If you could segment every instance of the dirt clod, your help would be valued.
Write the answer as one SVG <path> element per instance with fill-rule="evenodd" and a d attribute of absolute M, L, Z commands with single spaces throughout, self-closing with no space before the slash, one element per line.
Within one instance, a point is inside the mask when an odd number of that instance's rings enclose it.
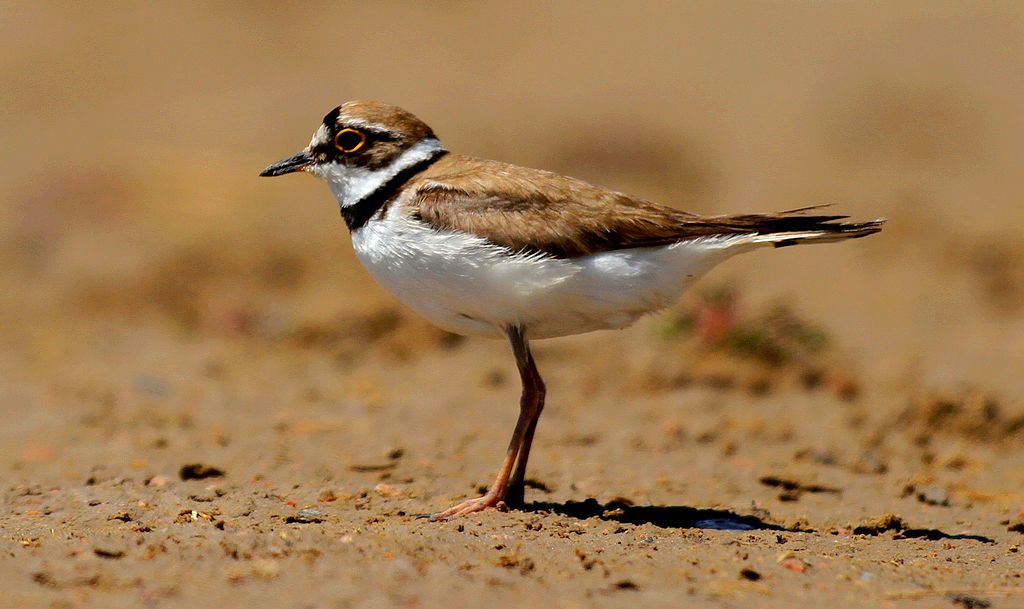
<path fill-rule="evenodd" d="M 966 594 L 954 594 L 949 597 L 953 604 L 958 605 L 966 609 L 987 609 L 992 606 L 991 602 L 987 600 L 977 596 Z"/>
<path fill-rule="evenodd" d="M 870 519 L 855 527 L 853 527 L 852 532 L 858 535 L 878 535 L 882 533 L 891 531 L 900 532 L 907 528 L 903 520 L 899 516 L 892 513 L 887 513 L 879 517 Z"/>
<path fill-rule="evenodd" d="M 896 424 L 905 429 L 909 427 L 920 445 L 927 446 L 936 436 L 959 436 L 981 441 L 1002 442 L 1021 437 L 1024 432 L 1024 414 L 1008 414 L 997 398 L 985 392 L 973 390 L 969 391 L 937 393 L 916 398 L 898 417 Z"/>

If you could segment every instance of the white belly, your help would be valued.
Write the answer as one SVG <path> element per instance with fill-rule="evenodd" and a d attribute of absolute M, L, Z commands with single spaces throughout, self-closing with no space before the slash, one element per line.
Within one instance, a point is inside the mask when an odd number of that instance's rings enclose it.
<path fill-rule="evenodd" d="M 461 334 L 503 337 L 505 328 L 514 324 L 524 328 L 529 339 L 557 337 L 596 330 L 626 327 L 643 315 L 668 307 L 701 274 L 742 248 L 732 247 L 750 240 L 739 237 L 682 242 L 667 246 L 618 250 L 568 260 L 533 254 L 513 254 L 478 237 L 454 232 L 439 232 L 418 221 L 401 215 L 396 204 L 382 220 L 372 220 L 352 235 L 354 251 L 375 280 L 406 305 L 444 329 Z"/>

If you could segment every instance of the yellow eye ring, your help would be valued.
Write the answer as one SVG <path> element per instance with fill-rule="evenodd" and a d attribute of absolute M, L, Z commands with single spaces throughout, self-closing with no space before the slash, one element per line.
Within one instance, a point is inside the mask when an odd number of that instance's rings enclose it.
<path fill-rule="evenodd" d="M 366 137 L 364 133 L 354 129 L 347 128 L 341 130 L 335 135 L 334 142 L 335 147 L 340 151 L 347 154 L 359 150 L 366 143 Z"/>

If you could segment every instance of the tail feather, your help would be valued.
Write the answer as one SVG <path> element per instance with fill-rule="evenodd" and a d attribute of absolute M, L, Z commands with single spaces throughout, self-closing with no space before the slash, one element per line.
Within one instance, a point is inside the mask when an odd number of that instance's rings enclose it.
<path fill-rule="evenodd" d="M 749 242 L 759 244 L 770 244 L 776 247 L 783 247 L 808 242 L 826 243 L 867 236 L 881 231 L 886 219 L 878 219 L 862 222 L 845 222 L 847 215 L 836 215 L 809 214 L 805 212 L 823 209 L 826 205 L 817 205 L 771 214 L 755 214 L 719 217 L 712 219 L 733 233 L 750 233 Z"/>
<path fill-rule="evenodd" d="M 755 243 L 771 244 L 775 247 L 784 247 L 808 242 L 825 243 L 864 237 L 881 231 L 886 219 L 877 219 L 871 221 L 856 223 L 831 223 L 818 230 L 785 232 L 759 234 L 751 240 Z"/>

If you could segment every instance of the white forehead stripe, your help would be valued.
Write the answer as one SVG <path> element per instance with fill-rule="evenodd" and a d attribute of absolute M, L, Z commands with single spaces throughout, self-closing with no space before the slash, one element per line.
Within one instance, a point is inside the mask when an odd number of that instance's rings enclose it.
<path fill-rule="evenodd" d="M 392 131 L 381 126 L 381 125 L 373 123 L 357 118 L 346 118 L 339 121 L 339 127 L 342 123 L 346 127 L 359 128 L 371 131 L 376 131 L 392 133 Z"/>
<path fill-rule="evenodd" d="M 325 125 L 321 124 L 314 133 L 309 145 L 310 150 L 326 143 L 330 140 L 330 129 Z"/>

